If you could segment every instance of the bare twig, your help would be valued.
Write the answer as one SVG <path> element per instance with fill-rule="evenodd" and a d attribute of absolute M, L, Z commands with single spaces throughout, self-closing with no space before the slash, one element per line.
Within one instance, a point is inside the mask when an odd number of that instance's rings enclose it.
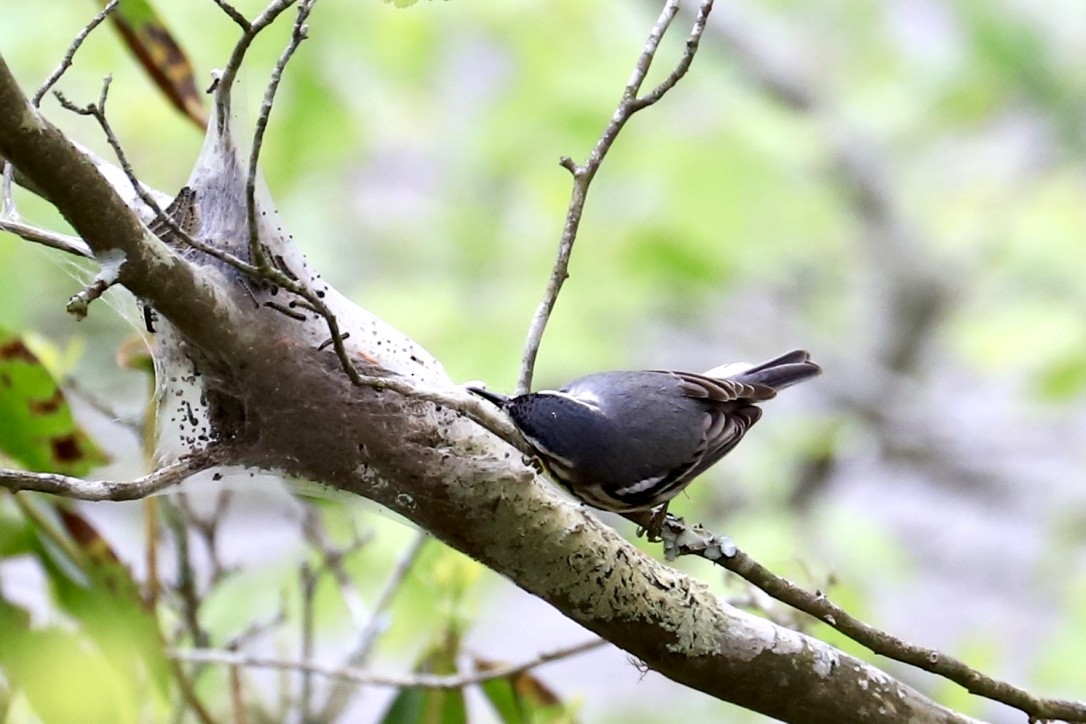
<path fill-rule="evenodd" d="M 628 120 L 637 112 L 656 103 L 679 81 L 689 68 L 695 55 L 714 0 L 702 0 L 692 29 L 687 39 L 684 52 L 673 71 L 655 89 L 643 96 L 638 95 L 657 51 L 660 42 L 678 11 L 679 0 L 667 0 L 665 5 L 644 46 L 614 114 L 583 165 L 578 165 L 569 157 L 563 157 L 559 163 L 573 175 L 573 188 L 556 260 L 543 297 L 531 322 L 525 346 L 516 392 L 522 395 L 530 390 L 535 364 L 543 334 L 563 283 L 568 277 L 569 260 L 578 231 L 589 187 L 603 160 Z"/>
<path fill-rule="evenodd" d="M 302 0 L 297 9 L 297 16 L 293 27 L 290 41 L 284 49 L 276 63 L 270 76 L 254 131 L 246 182 L 246 206 L 249 236 L 249 248 L 250 262 L 262 270 L 270 266 L 260 242 L 255 196 L 257 183 L 259 158 L 275 98 L 285 67 L 301 43 L 307 36 L 307 27 L 305 23 L 317 0 Z"/>
<path fill-rule="evenodd" d="M 230 697 L 234 724 L 247 724 L 248 720 L 241 678 L 241 668 L 237 666 L 232 666 L 228 669 Z"/>
<path fill-rule="evenodd" d="M 214 719 L 200 700 L 193 684 L 192 678 L 183 669 L 179 661 L 171 660 L 170 664 L 172 673 L 180 691 L 182 700 L 188 708 L 202 724 L 216 724 Z"/>
<path fill-rule="evenodd" d="M 314 604 L 318 575 L 307 562 L 303 562 L 299 571 L 301 587 L 301 641 L 300 654 L 303 660 L 307 661 L 312 660 L 314 648 L 314 630 L 315 622 Z M 300 670 L 301 678 L 301 684 L 299 698 L 299 719 L 304 722 L 313 721 L 311 714 L 313 681 L 314 672 L 304 669 Z"/>
<path fill-rule="evenodd" d="M 107 117 L 105 107 L 112 78 L 108 76 L 104 80 L 98 103 L 79 106 L 71 102 L 59 91 L 54 93 L 64 109 L 77 114 L 93 117 L 97 121 L 120 164 L 123 172 L 141 201 L 153 211 L 155 217 L 153 222 L 165 226 L 179 241 L 192 248 L 227 264 L 248 275 L 256 276 L 260 273 L 257 268 L 228 253 L 197 240 L 178 224 L 176 220 L 164 211 L 153 196 L 138 179 L 126 154 Z"/>
<path fill-rule="evenodd" d="M 290 42 L 281 55 L 274 69 L 267 88 L 253 141 L 246 187 L 247 220 L 249 229 L 249 264 L 221 252 L 209 252 L 254 279 L 263 279 L 303 298 L 326 321 L 334 351 L 344 371 L 354 385 L 362 385 L 361 376 L 344 344 L 338 321 L 321 296 L 295 277 L 269 263 L 259 238 L 255 200 L 255 192 L 259 154 L 278 85 L 287 63 L 306 35 L 305 22 L 316 0 L 304 0 L 299 7 Z M 250 22 L 225 1 L 215 0 L 219 7 L 240 26 L 242 33 L 226 65 L 215 82 L 218 131 L 222 133 L 230 117 L 233 84 L 248 49 L 257 35 L 297 0 L 277 0 L 269 4 L 257 18 Z"/>
<path fill-rule="evenodd" d="M 373 607 L 369 621 L 359 635 L 358 643 L 349 660 L 349 665 L 355 667 L 363 666 L 367 662 L 378 637 L 385 627 L 383 617 L 392 600 L 403 584 L 408 574 L 418 559 L 430 536 L 425 530 L 418 530 L 415 534 L 408 546 L 404 549 L 392 570 Z"/>
<path fill-rule="evenodd" d="M 365 604 L 356 584 L 345 566 L 345 560 L 372 542 L 373 535 L 360 535 L 355 530 L 352 541 L 346 546 L 341 548 L 336 546 L 325 529 L 318 510 L 311 506 L 307 506 L 304 513 L 303 532 L 308 543 L 321 555 L 321 568 L 329 572 L 335 580 L 354 629 L 361 629 L 366 625 Z"/>
<path fill-rule="evenodd" d="M 52 232 L 8 218 L 0 218 L 0 231 L 5 231 L 20 237 L 27 241 L 33 242 L 77 256 L 89 259 L 94 259 L 93 253 L 83 240 L 78 237 Z M 0 217 L 7 217 L 7 213 L 3 213 Z"/>
<path fill-rule="evenodd" d="M 215 0 L 219 6 L 243 31 L 217 81 L 218 91 L 216 95 L 217 121 L 221 130 L 230 117 L 233 84 L 249 47 L 258 34 L 269 25 L 285 10 L 297 0 L 276 0 L 268 5 L 257 18 L 249 22 L 237 11 L 221 0 Z"/>
<path fill-rule="evenodd" d="M 224 0 L 213 0 L 223 11 L 230 18 L 242 29 L 243 33 L 249 33 L 251 30 L 251 25 L 245 17 L 235 8 Z"/>
<path fill-rule="evenodd" d="M 197 589 L 196 577 L 192 561 L 188 527 L 182 509 L 167 499 L 162 507 L 165 521 L 173 536 L 176 556 L 177 574 L 177 581 L 173 588 L 179 598 L 180 618 L 179 631 L 186 632 L 195 646 L 204 647 L 209 645 L 210 637 L 200 624 L 199 613 L 201 598 Z"/>
<path fill-rule="evenodd" d="M 150 474 L 131 481 L 122 482 L 85 480 L 80 478 L 52 473 L 42 473 L 12 470 L 0 470 L 0 486 L 14 492 L 25 491 L 37 491 L 85 501 L 120 501 L 140 499 L 177 485 L 195 473 L 220 465 L 209 452 L 203 451 L 194 453 L 177 462 L 157 470 Z"/>
<path fill-rule="evenodd" d="M 59 92 L 54 92 L 62 106 L 71 112 L 92 117 L 99 123 L 125 174 L 138 196 L 155 213 L 155 220 L 169 229 L 177 240 L 228 265 L 250 278 L 265 280 L 301 297 L 326 321 L 336 355 L 343 369 L 355 385 L 362 385 L 361 377 L 345 346 L 336 317 L 318 294 L 298 279 L 267 263 L 259 244 L 259 263 L 248 263 L 229 253 L 194 238 L 168 214 L 163 209 L 139 181 L 106 115 L 105 108 L 111 79 L 107 76 L 104 80 L 98 103 L 79 106 L 71 102 Z M 310 0 L 299 8 L 299 16 L 304 19 L 315 0 Z M 95 297 L 89 287 L 82 302 L 88 302 Z M 300 22 L 296 27 L 295 35 L 305 36 Z M 250 220 L 254 219 L 252 202 L 250 198 Z M 284 54 L 283 64 L 292 52 Z M 294 48 L 300 40 L 291 42 Z M 85 310 L 85 303 L 80 309 Z"/>
<path fill-rule="evenodd" d="M 287 622 L 286 602 L 284 600 L 276 614 L 269 618 L 257 621 L 252 621 L 240 632 L 229 639 L 223 647 L 229 650 L 236 651 L 254 640 L 274 630 Z"/>
<path fill-rule="evenodd" d="M 286 66 L 301 43 L 306 38 L 307 28 L 305 24 L 317 0 L 303 0 L 299 5 L 290 41 L 275 65 L 267 87 L 254 134 L 246 182 L 246 209 L 249 237 L 248 241 L 249 259 L 253 271 L 245 271 L 251 276 L 269 281 L 303 298 L 326 322 L 335 353 L 344 371 L 355 385 L 363 384 L 359 373 L 345 346 L 338 320 L 319 294 L 295 277 L 269 263 L 260 239 L 256 205 L 256 191 L 259 157 L 277 90 Z M 235 58 L 239 64 L 251 37 L 258 33 L 291 3 L 272 3 L 252 24 L 248 32 L 244 33 L 220 82 L 227 85 L 220 89 L 221 111 L 228 112 L 230 87 L 236 68 L 231 72 Z"/>
<path fill-rule="evenodd" d="M 384 614 L 395 595 L 401 588 L 409 572 L 417 560 L 426 542 L 430 537 L 426 531 L 419 530 L 401 554 L 377 598 L 368 621 L 360 633 L 354 650 L 347 659 L 344 668 L 360 668 L 366 664 L 379 637 L 385 627 Z M 331 686 L 324 704 L 316 720 L 321 721 L 335 721 L 349 702 L 355 681 L 343 680 Z"/>
<path fill-rule="evenodd" d="M 207 553 L 211 568 L 208 584 L 214 586 L 229 574 L 233 569 L 223 564 L 219 546 L 219 527 L 233 497 L 231 490 L 224 489 L 217 492 L 214 506 L 208 515 L 202 515 L 196 511 L 189 496 L 184 494 L 178 497 L 178 505 L 186 524 L 194 529 L 200 536 Z"/>
<path fill-rule="evenodd" d="M 809 592 L 788 580 L 773 573 L 736 547 L 730 539 L 712 534 L 699 525 L 687 526 L 682 519 L 668 514 L 662 531 L 665 553 L 669 560 L 681 555 L 691 555 L 704 558 L 735 573 L 776 599 L 823 622 L 876 653 L 943 677 L 958 684 L 971 693 L 1014 707 L 1028 714 L 1032 720 L 1056 719 L 1081 722 L 1086 721 L 1086 702 L 1040 698 L 1014 685 L 996 680 L 970 667 L 962 661 L 937 650 L 908 643 L 857 619 L 832 602 L 821 591 Z"/>
<path fill-rule="evenodd" d="M 378 390 L 390 390 L 407 397 L 450 409 L 466 417 L 497 436 L 528 456 L 534 456 L 533 450 L 524 440 L 520 433 L 507 417 L 496 412 L 494 406 L 468 394 L 454 397 L 445 392 L 420 387 L 406 380 L 393 377 L 359 376 L 360 384 Z"/>
<path fill-rule="evenodd" d="M 39 107 L 41 102 L 45 95 L 59 80 L 72 64 L 74 56 L 90 33 L 99 25 L 118 7 L 120 0 L 112 0 L 76 35 L 58 66 L 50 75 L 30 100 L 35 108 Z"/>
<path fill-rule="evenodd" d="M 513 676 L 546 664 L 583 653 L 607 643 L 602 639 L 594 639 L 589 641 L 544 653 L 524 662 L 471 673 L 444 676 L 422 674 L 398 675 L 387 675 L 370 672 L 363 669 L 333 667 L 306 661 L 294 661 L 255 656 L 229 651 L 202 649 L 171 650 L 169 657 L 179 661 L 310 672 L 316 675 L 349 681 L 358 684 L 402 688 L 457 689 L 497 679 Z"/>

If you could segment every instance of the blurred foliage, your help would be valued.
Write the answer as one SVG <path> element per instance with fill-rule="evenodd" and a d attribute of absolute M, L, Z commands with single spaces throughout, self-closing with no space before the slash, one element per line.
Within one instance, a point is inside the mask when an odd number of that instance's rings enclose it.
<path fill-rule="evenodd" d="M 828 593 L 862 617 L 902 608 L 911 633 L 1042 692 L 1083 698 L 1081 656 L 1086 606 L 1081 577 L 1053 575 L 1052 567 L 1081 568 L 1082 535 L 1051 536 L 1044 527 L 1086 519 L 1079 438 L 1086 390 L 1086 192 L 1081 7 L 1073 1 L 896 0 L 887 3 L 764 0 L 718 6 L 715 17 L 821 100 L 822 113 L 805 113 L 765 92 L 745 53 L 712 28 L 690 73 L 666 101 L 632 120 L 594 182 L 567 284 L 543 344 L 537 379 L 542 386 L 607 366 L 707 368 L 728 359 L 762 359 L 799 344 L 811 348 L 828 373 L 812 390 L 789 391 L 739 450 L 675 504 L 679 512 L 723 529 L 771 568 Z M 656 4 L 528 0 L 496 4 L 321 1 L 310 21 L 309 38 L 288 68 L 266 142 L 264 172 L 291 231 L 330 282 L 430 348 L 458 379 L 484 379 L 498 389 L 512 387 L 526 328 L 549 272 L 571 185 L 558 157 L 584 158 L 610 114 L 657 10 Z M 82 719 L 153 719 L 178 691 L 164 692 L 155 623 L 139 612 L 131 577 L 118 563 L 87 555 L 53 509 L 37 516 L 0 494 L 0 711 L 12 719 L 70 720 L 72 702 L 94 700 Z M 4 235 L 0 240 L 0 326 L 22 336 L 56 377 L 70 373 L 122 418 L 139 418 L 147 401 L 143 378 L 115 364 L 118 346 L 143 324 L 123 293 L 112 293 L 78 326 L 62 309 L 86 275 L 85 267 Z M 202 140 L 191 122 L 175 112 L 114 33 L 95 32 L 59 86 L 77 103 L 96 98 L 103 74 L 113 74 L 110 117 L 142 179 L 166 191 L 182 187 Z M 513 596 L 503 582 L 451 551 L 430 545 L 404 584 L 378 651 L 385 663 L 435 665 L 432 644 L 456 632 L 444 664 Z M 872 158 L 876 182 L 914 233 L 916 265 L 943 273 L 953 302 L 917 346 L 927 350 L 896 398 L 879 392 L 877 362 L 883 336 L 898 325 L 889 293 L 902 270 L 872 238 L 888 232 L 861 207 L 840 173 L 842 148 Z M 249 510 L 223 524 L 250 556 L 204 591 L 199 616 L 213 646 L 224 646 L 285 607 L 289 624 L 269 636 L 278 650 L 294 650 L 301 587 L 292 571 L 310 556 L 297 540 L 260 552 L 243 546 L 271 517 L 287 528 L 286 513 Z M 49 74 L 93 5 L 0 0 L 0 51 L 28 90 Z M 636 687 L 637 671 L 619 661 L 601 677 L 570 675 L 563 693 L 584 691 L 588 720 L 743 719 L 735 710 L 682 690 L 654 711 L 648 695 L 607 695 L 620 678 Z M 409 533 L 368 509 L 336 503 L 315 506 L 331 537 L 344 545 L 359 526 L 375 536 L 344 564 L 370 605 Z M 157 3 L 159 21 L 188 53 L 198 89 L 225 60 L 237 28 L 209 3 Z M 312 604 L 320 643 L 333 647 L 353 635 L 333 577 L 321 575 Z M 289 28 L 283 22 L 255 44 L 246 75 L 250 118 Z M 223 715 L 230 709 L 227 673 L 204 667 L 194 676 L 197 694 Z M 109 157 L 99 130 L 46 100 L 45 113 L 76 139 Z M 98 695 L 42 698 L 41 661 L 56 673 Z M 244 684 L 265 716 L 286 683 L 253 675 Z M 22 216 L 59 231 L 66 225 L 46 204 L 17 191 Z M 998 715 L 952 688 L 917 680 L 942 700 L 996 720 Z M 36 605 L 11 594 L 32 589 L 4 563 L 29 563 L 47 590 Z M 1006 467 L 1006 481 L 984 472 L 970 489 L 955 471 L 961 460 Z M 135 542 L 115 548 L 126 565 L 141 559 L 140 538 L 120 524 L 102 535 Z M 183 629 L 184 609 L 174 600 L 156 609 L 162 630 Z M 735 590 L 698 562 L 679 562 L 724 595 Z M 917 454 L 914 429 L 893 427 L 894 416 L 910 414 L 931 438 Z M 649 82 L 663 74 L 682 43 L 668 37 Z M 106 426 L 97 435 L 104 450 L 124 449 L 124 433 Z M 139 623 L 121 636 L 102 611 L 115 609 Z M 368 711 L 405 711 L 415 693 L 402 693 Z M 483 694 L 505 721 L 512 716 L 496 684 Z M 909 605 L 943 586 L 943 606 Z M 932 558 L 933 540 L 945 557 L 961 556 L 959 569 Z M 813 631 L 852 651 L 856 648 L 820 627 Z M 236 5 L 251 17 L 263 3 L 247 0 Z M 1006 571 L 990 581 L 988 554 Z M 990 625 L 998 613 L 1021 627 Z"/>
<path fill-rule="evenodd" d="M 25 470 L 81 475 L 109 461 L 75 422 L 63 391 L 48 369 L 31 350 L 26 341 L 0 327 L 0 457 L 9 459 Z M 60 356 L 55 350 L 48 349 L 54 364 L 60 364 Z"/>
<path fill-rule="evenodd" d="M 201 128 L 206 127 L 208 118 L 202 95 L 197 90 L 193 75 L 193 69 L 184 52 L 149 0 L 122 0 L 108 19 L 118 31 L 126 45 L 167 99 Z M 100 5 L 107 6 L 109 0 L 99 0 Z"/>

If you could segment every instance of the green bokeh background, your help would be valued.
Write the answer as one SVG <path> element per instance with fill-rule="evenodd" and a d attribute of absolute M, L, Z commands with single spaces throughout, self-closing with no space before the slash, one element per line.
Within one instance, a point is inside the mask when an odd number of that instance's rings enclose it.
<path fill-rule="evenodd" d="M 546 386 L 592 370 L 621 367 L 707 368 L 734 359 L 760 360 L 800 345 L 813 351 L 826 376 L 777 400 L 743 446 L 676 505 L 681 512 L 726 532 L 767 565 L 812 587 L 827 586 L 839 602 L 875 623 L 1047 695 L 1086 698 L 1082 642 L 1086 640 L 1086 500 L 1081 449 L 1086 420 L 1086 142 L 1085 22 L 1078 2 L 896 0 L 884 3 L 767 0 L 720 4 L 692 70 L 669 97 L 629 123 L 593 185 L 567 283 L 543 343 L 536 380 Z M 405 10 L 375 1 L 321 0 L 310 22 L 310 36 L 287 71 L 265 146 L 263 171 L 290 231 L 331 284 L 427 346 L 457 378 L 512 388 L 528 323 L 550 270 L 571 187 L 560 156 L 583 160 L 611 113 L 658 9 L 653 2 L 424 2 Z M 117 346 L 142 324 L 122 292 L 78 323 L 62 311 L 80 273 L 68 259 L 0 235 L 0 325 L 85 348 L 72 373 L 82 386 L 129 416 L 143 408 L 146 382 L 113 362 Z M 167 104 L 108 28 L 93 34 L 59 87 L 76 103 L 96 99 L 102 76 L 113 74 L 109 115 L 142 180 L 168 192 L 184 185 L 202 136 Z M 588 676 L 573 660 L 560 692 L 580 698 L 587 721 L 760 720 L 658 679 L 638 688 L 636 672 L 617 655 Z M 431 574 L 457 557 L 435 547 L 396 614 L 385 652 L 391 662 L 408 660 L 437 619 L 465 616 L 484 644 L 519 634 L 500 630 L 502 601 L 523 601 L 494 575 L 447 574 L 471 583 L 452 614 Z M 28 89 L 47 75 L 92 11 L 91 3 L 0 0 L 0 51 Z M 189 53 L 202 84 L 227 56 L 236 28 L 209 3 L 159 3 L 159 11 Z M 334 527 L 359 518 L 380 534 L 357 571 L 362 588 L 377 586 L 407 531 L 367 509 L 322 507 Z M 905 337 L 913 359 L 904 370 L 888 367 L 885 345 L 911 322 L 894 302 L 934 275 L 947 299 L 920 334 Z M 255 45 L 245 73 L 250 119 L 289 29 L 284 22 Z M 863 174 L 887 201 L 894 223 L 857 199 L 838 168 L 843 153 L 864 161 Z M 1017 720 L 926 677 L 890 667 L 935 697 L 996 722 Z M 290 560 L 255 565 L 231 584 L 266 593 L 272 611 Z M 758 78 L 766 66 L 819 100 L 816 112 L 779 101 Z M 103 156 L 110 156 L 97 128 L 46 101 L 47 116 Z M 227 635 L 247 613 L 220 591 L 207 613 Z M 106 437 L 102 444 L 122 453 L 112 472 L 133 475 L 141 465 L 133 442 Z M 65 228 L 48 206 L 20 192 L 22 216 L 51 228 Z M 662 49 L 649 83 L 660 79 L 680 50 L 686 15 Z M 319 601 L 326 630 L 345 630 L 331 586 Z M 678 565 L 724 591 L 718 572 L 695 561 Z M 852 653 L 863 653 L 831 632 L 814 630 Z M 266 525 L 266 510 L 250 509 L 249 525 Z M 238 2 L 251 16 L 262 4 Z"/>

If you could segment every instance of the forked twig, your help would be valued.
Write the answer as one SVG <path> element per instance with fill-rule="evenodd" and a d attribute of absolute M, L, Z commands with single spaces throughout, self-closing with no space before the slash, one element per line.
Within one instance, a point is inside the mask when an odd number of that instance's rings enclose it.
<path fill-rule="evenodd" d="M 43 83 L 35 93 L 31 100 L 32 105 L 36 108 L 40 106 L 41 101 L 48 92 L 60 79 L 67 70 L 71 67 L 75 54 L 92 31 L 99 25 L 119 6 L 120 0 L 111 0 L 108 4 L 76 35 L 58 66 Z"/>
<path fill-rule="evenodd" d="M 656 88 L 644 95 L 638 94 L 655 56 L 660 42 L 678 12 L 679 0 L 667 0 L 665 5 L 644 46 L 614 114 L 583 165 L 578 165 L 569 157 L 563 157 L 559 163 L 570 172 L 573 178 L 573 188 L 555 263 L 543 297 L 532 319 L 526 341 L 516 391 L 518 395 L 530 391 L 534 369 L 543 333 L 563 284 L 568 277 L 569 260 L 578 231 L 589 187 L 603 160 L 628 120 L 637 112 L 658 102 L 687 72 L 696 53 L 714 0 L 702 0 L 682 56 L 673 70 Z"/>

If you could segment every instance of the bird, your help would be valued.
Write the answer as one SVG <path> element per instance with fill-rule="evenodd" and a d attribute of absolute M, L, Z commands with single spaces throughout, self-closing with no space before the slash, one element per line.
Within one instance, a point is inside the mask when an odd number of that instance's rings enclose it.
<path fill-rule="evenodd" d="M 578 378 L 558 389 L 507 396 L 476 386 L 467 389 L 494 404 L 509 417 L 550 477 L 579 501 L 599 509 L 627 515 L 658 508 L 653 517 L 666 515 L 667 504 L 701 474 L 732 450 L 763 414 L 758 404 L 771 399 L 782 389 L 819 375 L 822 371 L 805 350 L 795 350 L 758 365 L 727 364 L 702 373 L 662 370 L 621 370 L 596 373 Z"/>

